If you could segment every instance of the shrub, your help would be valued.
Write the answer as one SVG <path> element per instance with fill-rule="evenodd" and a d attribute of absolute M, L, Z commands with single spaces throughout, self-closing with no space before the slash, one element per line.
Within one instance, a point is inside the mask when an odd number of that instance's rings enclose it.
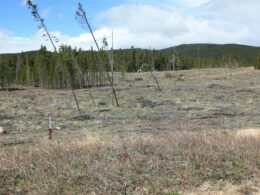
<path fill-rule="evenodd" d="M 165 72 L 164 76 L 165 74 L 165 78 L 173 78 L 173 74 L 170 72 Z"/>
<path fill-rule="evenodd" d="M 142 81 L 143 79 L 143 77 L 139 76 L 141 77 L 135 77 L 135 81 Z"/>

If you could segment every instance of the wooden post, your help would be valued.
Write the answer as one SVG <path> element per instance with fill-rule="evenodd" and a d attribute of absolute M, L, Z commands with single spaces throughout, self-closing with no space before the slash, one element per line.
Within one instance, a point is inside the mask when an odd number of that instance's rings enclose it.
<path fill-rule="evenodd" d="M 52 118 L 50 115 L 48 118 L 48 126 L 49 130 L 48 128 L 49 132 L 49 140 L 52 140 L 52 131 L 53 133 L 52 124 Z"/>

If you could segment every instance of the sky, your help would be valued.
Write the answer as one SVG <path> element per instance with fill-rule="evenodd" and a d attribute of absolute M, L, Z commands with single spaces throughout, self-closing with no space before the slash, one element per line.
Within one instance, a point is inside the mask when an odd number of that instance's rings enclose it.
<path fill-rule="evenodd" d="M 215 43 L 219 44 L 232 43 L 257 46 L 260 46 L 260 15 L 258 12 L 260 5 L 260 0 L 81 0 L 32 0 L 38 6 L 40 14 L 44 19 L 47 26 L 51 34 L 58 38 L 57 48 L 61 44 L 67 44 L 87 51 L 94 43 L 88 30 L 82 27 L 75 18 L 75 12 L 80 1 L 85 9 L 95 35 L 101 46 L 104 36 L 108 40 L 109 48 L 112 44 L 112 30 L 114 35 L 114 48 L 129 48 L 133 46 L 137 48 L 149 48 L 160 49 L 174 46 L 182 44 L 199 43 Z M 1 2 L 0 11 L 0 53 L 13 53 L 40 49 L 40 45 L 45 45 L 49 50 L 53 50 L 50 44 L 42 35 L 43 33 L 37 28 L 38 24 L 33 18 L 29 10 L 26 5 L 26 0 L 10 0 Z"/>

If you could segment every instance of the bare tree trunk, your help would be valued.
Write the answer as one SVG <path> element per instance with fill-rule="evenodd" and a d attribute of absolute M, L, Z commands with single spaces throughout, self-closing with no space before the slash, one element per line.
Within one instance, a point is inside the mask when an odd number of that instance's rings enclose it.
<path fill-rule="evenodd" d="M 81 111 L 79 105 L 78 100 L 75 93 L 74 88 L 75 90 L 74 82 L 75 84 L 74 80 L 75 82 L 75 77 L 74 72 L 72 72 L 70 73 L 71 83 L 71 87 L 74 98 L 77 106 L 78 112 L 81 113 Z"/>
<path fill-rule="evenodd" d="M 108 64 L 103 61 L 100 52 L 101 51 L 99 47 L 93 32 L 91 27 L 89 23 L 87 18 L 86 13 L 83 8 L 81 4 L 79 2 L 78 7 L 78 9 L 76 13 L 76 16 L 80 17 L 81 21 L 82 20 L 81 22 L 85 23 L 90 31 L 91 34 L 97 48 L 101 62 L 107 67 L 107 76 L 115 98 L 117 107 L 119 107 L 119 105 L 116 93 L 114 88 L 113 83 L 109 75 L 109 68 Z"/>
<path fill-rule="evenodd" d="M 75 58 L 74 57 L 72 53 L 71 55 L 72 63 L 78 70 L 82 79 L 84 80 L 84 76 L 77 63 Z M 93 105 L 95 105 L 94 99 L 91 91 L 89 90 L 90 95 L 92 100 Z M 89 86 L 89 81 L 88 74 L 87 72 L 87 80 Z"/>
<path fill-rule="evenodd" d="M 74 87 L 72 87 L 72 91 L 74 98 L 76 102 L 77 108 L 79 113 L 81 113 L 81 112 L 77 98 L 74 90 Z"/>
<path fill-rule="evenodd" d="M 153 73 L 151 69 L 150 72 L 157 85 L 159 91 L 162 91 L 160 87 L 159 83 L 157 79 Z"/>
<path fill-rule="evenodd" d="M 111 55 L 111 61 L 110 66 L 111 64 L 112 79 L 112 86 L 114 83 L 114 61 L 113 46 L 113 29 L 112 31 L 112 40 Z"/>
<path fill-rule="evenodd" d="M 47 35 L 49 39 L 50 40 L 53 47 L 55 53 L 59 53 L 58 52 L 54 43 L 54 40 L 52 39 L 57 39 L 53 36 L 50 36 L 49 32 L 44 22 L 44 20 L 40 15 L 38 11 L 37 5 L 32 3 L 32 1 L 31 0 L 27 0 L 27 3 L 28 7 L 32 9 L 32 13 L 36 20 L 39 21 L 40 21 L 41 24 L 39 28 L 43 28 Z M 76 95 L 74 91 L 74 83 L 70 84 L 72 85 L 72 92 L 75 99 L 75 103 L 76 102 L 79 113 L 80 113 L 80 111 L 78 101 Z M 56 40 L 55 40 L 56 42 L 58 41 Z M 73 79 L 72 82 L 74 82 Z"/>
<path fill-rule="evenodd" d="M 89 90 L 90 94 L 89 92 L 92 102 L 92 104 L 95 105 L 95 103 L 91 90 L 90 92 L 90 88 Z"/>
<path fill-rule="evenodd" d="M 154 74 L 153 75 L 154 61 L 153 54 L 151 48 L 150 48 L 151 62 L 151 66 L 153 67 L 150 67 L 150 72 L 157 85 L 159 91 L 163 91 L 161 89 L 158 81 Z"/>

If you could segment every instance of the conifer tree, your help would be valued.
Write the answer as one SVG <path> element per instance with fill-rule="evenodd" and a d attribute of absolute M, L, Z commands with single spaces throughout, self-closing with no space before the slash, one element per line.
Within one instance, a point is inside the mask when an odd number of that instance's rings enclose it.
<path fill-rule="evenodd" d="M 30 72 L 29 59 L 27 55 L 26 58 L 25 71 L 24 69 L 25 73 L 25 82 L 24 82 L 26 86 L 30 86 Z"/>
<path fill-rule="evenodd" d="M 5 87 L 5 67 L 6 69 L 5 58 L 3 57 L 1 57 L 0 62 L 0 77 L 1 87 L 3 91 Z"/>
<path fill-rule="evenodd" d="M 255 68 L 260 69 L 260 52 L 259 52 L 256 57 L 254 63 Z"/>

